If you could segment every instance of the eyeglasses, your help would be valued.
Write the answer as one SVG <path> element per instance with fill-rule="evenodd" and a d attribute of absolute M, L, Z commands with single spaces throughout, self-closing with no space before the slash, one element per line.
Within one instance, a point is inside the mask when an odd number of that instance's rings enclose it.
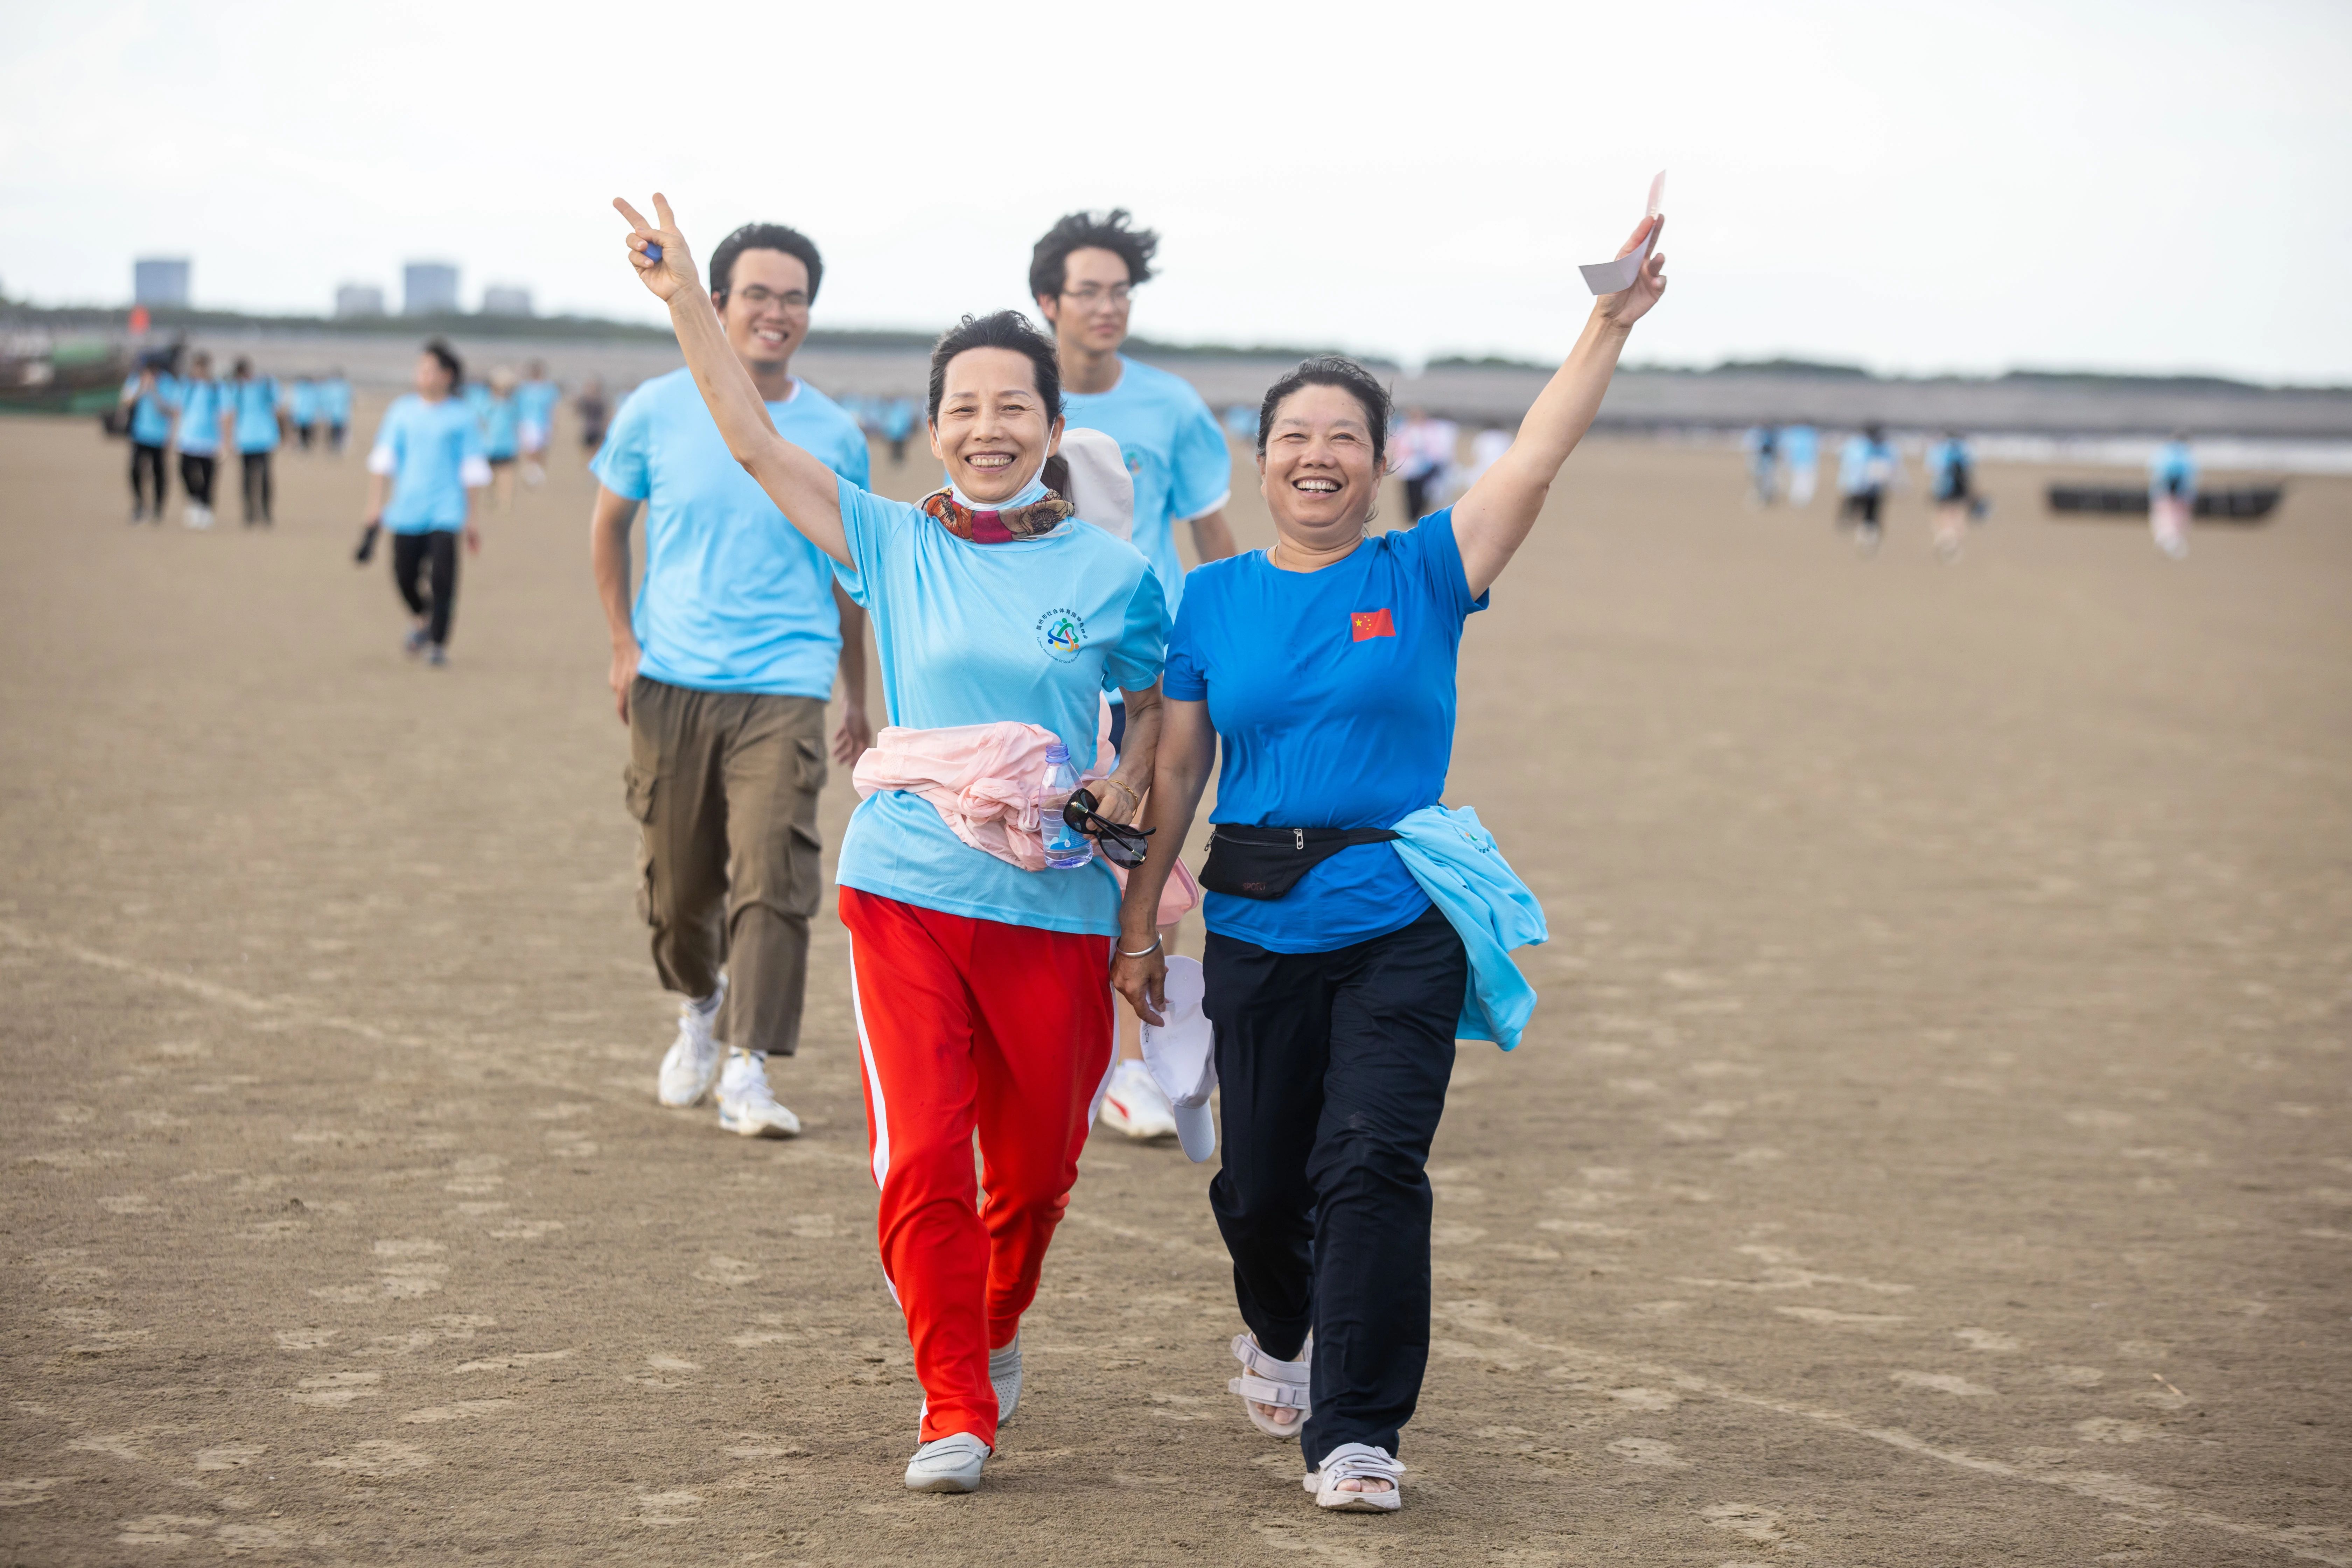
<path fill-rule="evenodd" d="M 809 308 L 810 300 L 807 295 L 796 290 L 777 293 L 757 285 L 749 285 L 739 291 L 742 300 L 756 309 L 777 303 L 788 310 L 804 310 Z"/>
<path fill-rule="evenodd" d="M 1063 819 L 1070 827 L 1095 840 L 1105 859 L 1129 870 L 1142 866 L 1149 853 L 1149 839 L 1155 830 L 1140 829 L 1108 819 L 1098 815 L 1097 800 L 1088 790 L 1081 789 L 1074 792 L 1063 809 Z"/>
<path fill-rule="evenodd" d="M 1090 307 L 1099 304 L 1107 299 L 1113 304 L 1123 308 L 1129 304 L 1131 294 L 1131 285 L 1123 284 L 1104 288 L 1098 285 L 1089 284 L 1074 290 L 1065 290 L 1063 297 L 1075 300 L 1084 306 Z"/>

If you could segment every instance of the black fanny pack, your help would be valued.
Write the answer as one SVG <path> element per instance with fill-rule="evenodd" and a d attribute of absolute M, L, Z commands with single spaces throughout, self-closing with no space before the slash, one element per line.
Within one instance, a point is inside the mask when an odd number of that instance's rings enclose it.
<path fill-rule="evenodd" d="M 1346 847 L 1400 839 L 1402 835 L 1386 828 L 1354 829 L 1262 827 L 1219 825 L 1213 831 L 1207 858 L 1198 879 L 1209 890 L 1261 900 L 1279 900 L 1314 868 Z"/>

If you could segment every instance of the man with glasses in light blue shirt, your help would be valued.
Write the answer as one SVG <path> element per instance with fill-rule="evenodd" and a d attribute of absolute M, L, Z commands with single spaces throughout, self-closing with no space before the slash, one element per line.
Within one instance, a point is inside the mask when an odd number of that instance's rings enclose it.
<path fill-rule="evenodd" d="M 682 997 L 678 1032 L 657 1073 L 657 1100 L 675 1109 L 697 1105 L 716 1088 L 721 1128 L 747 1136 L 792 1137 L 800 1122 L 772 1093 L 765 1059 L 797 1051 L 810 931 L 823 884 L 816 805 L 826 778 L 825 709 L 838 672 L 845 701 L 831 755 L 848 764 L 873 742 L 865 708 L 866 616 L 836 584 L 832 566 L 732 458 L 688 370 L 642 384 L 623 405 L 592 467 L 600 483 L 592 521 L 592 563 L 614 649 L 608 680 L 631 738 L 625 799 L 641 829 L 639 906 L 662 984 Z M 747 225 L 724 239 L 709 258 L 709 290 L 730 346 L 753 379 L 777 430 L 857 486 L 869 480 L 867 441 L 856 424 L 834 400 L 789 373 L 824 272 L 820 253 L 805 236 L 779 225 Z M 632 598 L 629 532 L 641 503 L 646 514 L 646 576 Z"/>
<path fill-rule="evenodd" d="M 1134 488 L 1132 544 L 1155 569 L 1171 618 L 1181 602 L 1184 571 L 1173 531 L 1176 521 L 1188 522 L 1202 563 L 1236 553 L 1223 509 L 1230 497 L 1232 461 L 1223 429 L 1194 388 L 1183 379 L 1121 354 L 1128 335 L 1132 289 L 1150 279 L 1159 235 L 1132 226 L 1124 209 L 1102 215 L 1080 211 L 1062 216 L 1034 247 L 1029 289 L 1054 331 L 1067 427 L 1097 429 L 1118 441 Z M 1177 1130 L 1171 1108 L 1143 1066 L 1138 1040 L 1125 1037 L 1101 1102 L 1105 1121 L 1136 1139 L 1173 1139 Z M 1123 739 L 1125 713 L 1114 693 L 1113 742 Z M 1172 951 L 1175 930 L 1160 933 Z"/>

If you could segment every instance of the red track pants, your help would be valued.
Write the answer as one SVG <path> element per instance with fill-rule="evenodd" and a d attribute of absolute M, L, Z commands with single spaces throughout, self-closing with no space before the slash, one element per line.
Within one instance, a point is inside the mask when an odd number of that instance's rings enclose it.
<path fill-rule="evenodd" d="M 877 1229 L 882 1264 L 904 1314 L 927 1406 L 922 1441 L 965 1431 L 992 1444 L 999 1416 L 987 1366 L 989 1349 L 1009 1343 L 1034 1297 L 1045 1253 L 1075 1181 L 1093 1094 L 1108 1066 L 1113 1029 L 1108 938 L 1054 932 L 935 911 L 842 887 L 839 911 L 849 934 L 873 1173 L 880 1192 Z M 971 1141 L 977 1129 L 982 1166 L 976 1190 Z"/>

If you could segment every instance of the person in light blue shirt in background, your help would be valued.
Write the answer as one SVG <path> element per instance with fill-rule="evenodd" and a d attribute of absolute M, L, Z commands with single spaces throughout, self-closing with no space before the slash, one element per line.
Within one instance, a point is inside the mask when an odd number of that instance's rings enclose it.
<path fill-rule="evenodd" d="M 127 434 L 131 446 L 130 477 L 135 504 L 130 520 L 133 525 L 147 520 L 160 526 L 166 500 L 165 448 L 172 438 L 173 416 L 179 397 L 179 384 L 163 356 L 149 356 L 122 385 L 119 405 L 129 411 Z"/>
<path fill-rule="evenodd" d="M 1778 497 L 1780 431 L 1774 426 L 1761 425 L 1749 428 L 1743 438 L 1743 447 L 1747 456 L 1750 485 L 1750 502 L 1759 508 L 1769 508 Z"/>
<path fill-rule="evenodd" d="M 1797 424 L 1784 427 L 1780 434 L 1780 454 L 1785 478 L 1785 494 L 1788 504 L 1797 509 L 1808 506 L 1816 490 L 1818 475 L 1818 432 L 1811 424 Z"/>
<path fill-rule="evenodd" d="M 1881 542 L 1883 525 L 1882 513 L 1885 497 L 1900 478 L 1900 459 L 1875 423 L 1847 440 L 1842 450 L 1839 479 L 1841 496 L 1840 524 L 1853 523 L 1857 552 L 1866 557 L 1875 554 Z"/>
<path fill-rule="evenodd" d="M 274 525 L 272 459 L 280 444 L 282 431 L 279 390 L 275 378 L 256 375 L 250 358 L 242 355 L 236 360 L 227 389 L 236 446 L 240 457 L 245 527 Z"/>
<path fill-rule="evenodd" d="M 2151 531 L 2158 548 L 2173 560 L 2185 559 L 2189 552 L 2189 537 L 2197 493 L 2199 471 L 2186 431 L 2177 431 L 2156 451 L 2149 463 Z"/>
<path fill-rule="evenodd" d="M 1926 461 L 1928 492 L 1934 510 L 1934 547 L 1940 561 L 1956 562 L 1962 552 L 1967 527 L 1988 510 L 1988 503 L 1976 493 L 1974 455 L 1966 439 L 1958 431 L 1947 431 L 1942 438 L 1928 449 Z"/>
<path fill-rule="evenodd" d="M 591 522 L 592 564 L 613 645 L 609 683 L 631 740 L 625 800 L 640 826 L 644 876 L 639 905 L 663 986 L 681 996 L 678 1033 L 657 1073 L 656 1100 L 675 1109 L 698 1105 L 716 1088 L 721 1126 L 744 1136 L 793 1136 L 799 1121 L 772 1093 L 766 1060 L 798 1050 L 811 924 L 823 888 L 816 811 L 826 776 L 825 710 L 838 677 L 845 701 L 831 755 L 849 764 L 873 743 L 866 705 L 866 617 L 835 580 L 832 565 L 733 458 L 689 371 L 682 369 L 641 384 L 624 402 L 592 467 L 600 485 Z M 855 421 L 833 400 L 790 372 L 824 271 L 821 255 L 808 237 L 782 225 L 740 226 L 711 254 L 709 283 L 730 347 L 758 389 L 774 429 L 854 485 L 870 479 L 867 443 Z M 642 505 L 646 521 L 645 575 L 632 596 L 630 530 Z"/>
<path fill-rule="evenodd" d="M 905 465 L 907 443 L 916 424 L 916 406 L 912 400 L 903 396 L 890 398 L 882 409 L 879 423 L 882 435 L 888 443 L 892 468 L 901 468 Z"/>
<path fill-rule="evenodd" d="M 325 429 L 329 451 L 339 457 L 344 448 L 352 412 L 352 395 L 351 384 L 341 369 L 338 368 L 330 371 L 318 384 L 320 416 Z"/>
<path fill-rule="evenodd" d="M 415 368 L 415 392 L 396 399 L 385 411 L 368 464 L 371 479 L 369 522 L 357 559 L 367 561 L 379 530 L 390 530 L 394 585 L 413 618 L 403 649 L 436 668 L 445 665 L 457 592 L 459 536 L 477 552 L 480 539 L 473 525 L 474 493 L 489 480 L 476 418 L 459 393 L 463 384 L 463 363 L 445 341 L 427 342 Z"/>
<path fill-rule="evenodd" d="M 500 365 L 492 371 L 487 385 L 478 383 L 468 390 L 468 397 L 479 426 L 484 450 L 492 472 L 490 503 L 499 510 L 512 508 L 519 453 L 520 414 L 517 395 L 519 381 L 513 370 Z"/>
<path fill-rule="evenodd" d="M 1222 427 L 1191 383 L 1119 353 L 1129 334 L 1132 290 L 1150 279 L 1160 237 L 1155 232 L 1133 227 L 1124 209 L 1102 215 L 1081 211 L 1061 216 L 1033 248 L 1028 289 L 1053 330 L 1067 426 L 1099 430 L 1118 441 L 1134 489 L 1132 544 L 1155 569 L 1171 616 L 1181 607 L 1185 571 L 1177 549 L 1174 524 L 1188 522 L 1202 563 L 1231 557 L 1236 548 L 1223 510 L 1232 491 L 1232 457 Z M 1108 1124 L 1138 1139 L 1171 1142 L 1178 1131 L 1171 1106 L 1140 1059 L 1139 1040 L 1123 1028 L 1120 1050 L 1103 1094 L 1101 1114 Z M 1114 697 L 1113 744 L 1123 742 L 1125 713 Z M 1171 926 L 1162 939 L 1172 944 L 1178 933 Z"/>
<path fill-rule="evenodd" d="M 302 450 L 309 450 L 314 445 L 320 416 L 318 389 L 314 381 L 305 375 L 292 382 L 287 392 L 285 407 L 298 444 Z"/>
<path fill-rule="evenodd" d="M 229 428 L 231 413 L 226 389 L 215 375 L 210 353 L 199 350 L 191 358 L 189 374 L 182 381 L 177 408 L 175 437 L 185 500 L 184 520 L 187 528 L 208 529 L 213 523 L 213 501 L 218 456 L 224 444 L 232 438 Z"/>
<path fill-rule="evenodd" d="M 544 456 L 562 395 L 560 386 L 548 377 L 544 362 L 534 359 L 527 364 L 525 379 L 516 390 L 518 441 L 525 483 L 536 487 L 544 481 Z"/>

